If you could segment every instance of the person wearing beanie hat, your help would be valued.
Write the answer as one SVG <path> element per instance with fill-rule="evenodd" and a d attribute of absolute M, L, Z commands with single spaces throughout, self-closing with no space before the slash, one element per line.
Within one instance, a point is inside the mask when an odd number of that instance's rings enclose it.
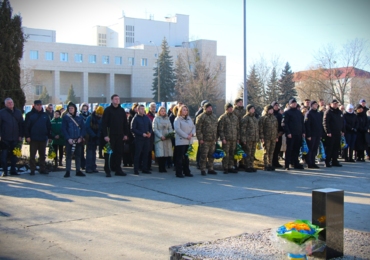
<path fill-rule="evenodd" d="M 326 135 L 325 137 L 326 153 L 325 166 L 328 167 L 336 166 L 337 167 L 343 167 L 338 161 L 338 154 L 340 150 L 340 144 L 341 136 L 344 135 L 345 129 L 343 117 L 343 113 L 339 110 L 338 105 L 338 101 L 334 99 L 331 103 L 329 109 L 324 113 L 323 124 L 324 130 Z"/>
<path fill-rule="evenodd" d="M 354 112 L 354 108 L 352 104 L 348 104 L 346 108 L 346 112 L 343 116 L 345 123 L 345 136 L 348 147 L 344 149 L 343 150 L 343 158 L 344 158 L 346 162 L 355 162 L 353 158 L 353 153 L 355 146 L 357 134 L 358 124 L 358 120 L 357 116 Z"/>
<path fill-rule="evenodd" d="M 84 177 L 86 175 L 81 172 L 81 153 L 83 142 L 84 136 L 85 138 L 86 132 L 85 125 L 82 117 L 77 115 L 77 108 L 74 103 L 70 102 L 66 108 L 67 114 L 63 117 L 62 122 L 62 132 L 64 137 L 66 141 L 66 172 L 64 176 L 66 178 L 70 177 L 71 166 L 72 162 L 72 154 L 76 155 L 75 156 L 76 176 Z"/>
<path fill-rule="evenodd" d="M 212 107 L 212 104 L 208 102 L 204 104 L 203 107 L 204 110 L 207 110 L 208 107 Z"/>
<path fill-rule="evenodd" d="M 305 117 L 305 121 L 306 137 L 308 148 L 308 152 L 305 159 L 309 168 L 320 168 L 316 165 L 315 161 L 318 149 L 323 132 L 322 129 L 322 118 L 321 113 L 318 112 L 318 103 L 315 101 L 310 101 L 310 110 L 306 113 Z"/>
<path fill-rule="evenodd" d="M 243 117 L 246 113 L 247 112 L 245 108 L 244 109 L 243 100 L 242 98 L 236 98 L 234 104 L 234 108 L 233 113 L 237 116 L 239 121 L 239 125 L 241 125 L 241 121 Z M 235 168 L 245 169 L 244 160 L 240 160 L 239 163 L 239 168 L 237 164 L 238 162 L 235 160 L 234 159 L 234 164 Z"/>
<path fill-rule="evenodd" d="M 218 129 L 217 129 L 219 138 L 222 142 L 222 148 L 225 153 L 225 155 L 222 160 L 223 169 L 225 174 L 232 173 L 237 173 L 237 169 L 233 169 L 234 164 L 234 160 L 233 156 L 236 149 L 236 145 L 240 138 L 240 134 L 239 132 L 240 128 L 239 125 L 239 121 L 237 117 L 233 112 L 233 106 L 230 102 L 225 105 L 225 113 L 219 117 L 218 122 Z"/>
<path fill-rule="evenodd" d="M 59 167 L 57 166 L 62 166 L 63 156 L 63 151 L 65 144 L 65 140 L 62 131 L 62 121 L 61 114 L 60 110 L 56 110 L 54 113 L 54 117 L 51 121 L 51 129 L 52 141 L 52 145 L 56 155 L 54 159 L 54 168 L 55 170 Z M 59 158 L 59 162 L 58 164 L 58 160 Z"/>
<path fill-rule="evenodd" d="M 258 120 L 255 115 L 255 108 L 252 104 L 248 104 L 246 113 L 243 117 L 241 121 L 240 130 L 240 141 L 242 145 L 243 150 L 248 156 L 242 160 L 244 160 L 245 170 L 247 172 L 254 172 L 258 171 L 254 167 L 254 161 L 256 149 L 257 142 L 259 141 L 259 137 Z"/>
<path fill-rule="evenodd" d="M 290 164 L 293 164 L 295 169 L 303 169 L 303 165 L 299 164 L 299 160 L 298 160 L 300 149 L 302 142 L 302 137 L 305 137 L 304 118 L 301 112 L 297 108 L 297 103 L 294 98 L 289 101 L 289 107 L 284 113 L 282 117 L 282 123 L 286 137 L 287 137 L 286 145 L 287 145 L 285 157 L 285 170 L 289 170 Z"/>
<path fill-rule="evenodd" d="M 279 156 L 282 144 L 282 137 L 284 133 L 284 130 L 281 124 L 282 120 L 282 115 L 280 112 L 279 102 L 275 101 L 271 103 L 271 107 L 272 105 L 274 110 L 274 115 L 276 118 L 278 122 L 278 142 L 276 142 L 274 151 L 273 155 L 272 166 L 275 168 L 280 168 L 284 167 L 279 163 Z"/>
<path fill-rule="evenodd" d="M 51 125 L 49 116 L 43 111 L 42 103 L 41 100 L 35 100 L 33 109 L 28 113 L 27 112 L 25 123 L 26 123 L 25 132 L 26 141 L 30 144 L 30 168 L 31 172 L 30 175 L 35 175 L 36 165 L 36 160 L 35 158 L 37 152 L 39 156 L 39 168 L 40 166 L 39 174 L 48 174 L 45 163 L 46 147 L 49 138 L 50 143 L 52 138 L 51 133 Z"/>
<path fill-rule="evenodd" d="M 274 171 L 275 169 L 272 164 L 273 153 L 275 148 L 275 145 L 278 140 L 278 122 L 276 118 L 273 114 L 274 110 L 273 111 L 273 106 L 269 105 L 264 107 L 263 115 L 259 120 L 259 137 L 263 145 L 264 149 L 264 171 Z"/>
<path fill-rule="evenodd" d="M 199 163 L 200 165 L 201 175 L 206 176 L 206 166 L 208 161 L 208 174 L 218 174 L 214 170 L 214 166 L 213 164 L 214 160 L 213 155 L 215 148 L 215 143 L 217 139 L 217 130 L 218 122 L 217 118 L 213 113 L 212 105 L 209 103 L 205 103 L 204 108 L 205 112 L 198 116 L 196 120 L 196 136 L 197 136 L 200 148 L 200 158 Z"/>
<path fill-rule="evenodd" d="M 364 162 L 365 160 L 365 151 L 367 148 L 366 135 L 368 131 L 369 127 L 369 126 L 366 114 L 362 105 L 359 103 L 356 107 L 356 116 L 358 120 L 358 125 L 356 138 L 355 145 L 356 154 L 357 156 L 356 161 L 360 162 Z"/>
<path fill-rule="evenodd" d="M 98 173 L 96 162 L 96 152 L 99 142 L 100 136 L 101 138 L 101 133 L 102 117 L 104 113 L 104 108 L 101 106 L 97 106 L 94 111 L 87 119 L 85 123 L 86 131 L 86 135 L 85 139 L 86 145 L 86 173 Z"/>

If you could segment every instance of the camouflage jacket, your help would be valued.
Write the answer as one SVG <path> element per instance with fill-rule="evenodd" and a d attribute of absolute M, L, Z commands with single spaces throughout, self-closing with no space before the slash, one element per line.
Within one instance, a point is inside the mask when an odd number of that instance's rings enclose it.
<path fill-rule="evenodd" d="M 277 137 L 278 139 L 278 122 L 276 118 L 273 114 L 266 114 L 259 119 L 259 135 L 260 139 L 271 140 L 275 140 Z"/>
<path fill-rule="evenodd" d="M 259 140 L 259 129 L 258 120 L 255 116 L 255 113 L 252 114 L 248 112 L 247 113 L 243 118 L 242 117 L 240 129 L 241 141 L 242 143 L 247 142 L 258 142 Z"/>
<path fill-rule="evenodd" d="M 246 113 L 246 108 L 245 110 L 244 106 L 240 107 L 236 106 L 234 106 L 234 110 L 233 111 L 234 115 L 236 115 L 237 116 L 239 120 L 239 125 L 241 121 L 241 120 Z"/>
<path fill-rule="evenodd" d="M 196 132 L 197 138 L 198 140 L 202 140 L 208 142 L 215 142 L 217 139 L 217 126 L 218 126 L 217 122 L 217 118 L 215 114 L 211 113 L 212 114 L 206 114 L 208 113 L 204 112 L 196 118 Z"/>
<path fill-rule="evenodd" d="M 220 140 L 232 141 L 236 141 L 240 139 L 240 133 L 239 122 L 238 118 L 235 114 L 226 112 L 218 118 L 218 135 L 220 138 Z"/>

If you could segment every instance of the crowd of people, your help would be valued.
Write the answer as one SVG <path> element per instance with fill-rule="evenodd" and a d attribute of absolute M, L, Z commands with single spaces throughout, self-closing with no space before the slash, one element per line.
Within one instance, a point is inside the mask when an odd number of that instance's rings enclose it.
<path fill-rule="evenodd" d="M 135 102 L 130 110 L 121 108 L 119 95 L 112 95 L 110 107 L 104 108 L 98 105 L 91 114 L 88 103 L 81 104 L 79 111 L 74 103 L 68 103 L 66 110 L 59 106 L 54 109 L 52 104 L 45 105 L 45 111 L 41 100 L 35 100 L 31 111 L 27 113 L 24 120 L 20 110 L 14 107 L 14 101 L 10 98 L 5 99 L 5 108 L 0 111 L 0 135 L 1 163 L 4 176 L 18 174 L 16 168 L 17 157 L 12 151 L 25 139 L 30 148 L 29 166 L 31 175 L 35 175 L 36 168 L 36 154 L 38 153 L 38 173 L 49 174 L 45 162 L 47 145 L 54 151 L 53 165 L 54 171 L 63 165 L 63 157 L 65 153 L 65 179 L 71 176 L 72 161 L 75 161 L 76 176 L 86 177 L 86 173 L 98 173 L 96 161 L 98 152 L 100 158 L 104 158 L 104 170 L 106 177 L 126 175 L 121 166 L 132 167 L 135 175 L 152 173 L 152 160 L 157 160 L 159 172 L 167 172 L 168 168 L 173 167 L 178 178 L 193 177 L 190 169 L 188 152 L 196 135 L 199 146 L 196 159 L 200 175 L 215 174 L 214 164 L 216 144 L 220 141 L 224 155 L 222 159 L 223 174 L 236 173 L 241 170 L 248 172 L 256 172 L 254 165 L 256 149 L 261 143 L 264 150 L 263 162 L 265 171 L 273 171 L 277 168 L 292 169 L 304 169 L 304 163 L 309 168 L 320 168 L 317 164 L 319 147 L 321 143 L 325 150 L 325 167 L 342 167 L 337 158 L 341 156 L 346 162 L 364 162 L 366 152 L 369 156 L 370 116 L 365 100 L 361 100 L 356 106 L 349 104 L 345 107 L 334 99 L 326 106 L 323 100 L 313 101 L 306 99 L 300 106 L 294 98 L 283 108 L 276 101 L 264 107 L 262 115 L 257 115 L 253 103 L 244 107 L 242 98 L 237 98 L 233 104 L 225 103 L 224 112 L 219 118 L 214 114 L 212 104 L 204 99 L 193 120 L 189 115 L 189 108 L 181 102 L 171 106 L 167 112 L 164 106 L 157 107 L 155 103 L 151 103 L 147 114 L 144 106 Z M 234 157 L 235 151 L 239 145 L 247 155 L 238 162 Z M 344 136 L 347 144 L 346 148 L 341 150 L 341 141 Z M 308 152 L 301 154 L 302 145 L 307 144 Z M 279 164 L 280 159 L 284 159 L 284 165 Z M 11 163 L 8 171 L 8 159 Z"/>

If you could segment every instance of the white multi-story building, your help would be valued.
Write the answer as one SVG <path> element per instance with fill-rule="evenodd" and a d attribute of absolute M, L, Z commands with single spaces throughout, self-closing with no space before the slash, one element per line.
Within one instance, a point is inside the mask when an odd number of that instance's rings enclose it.
<path fill-rule="evenodd" d="M 112 94 L 118 94 L 121 98 L 121 102 L 149 102 L 153 100 L 152 86 L 154 70 L 157 63 L 158 55 L 161 51 L 160 43 L 163 39 L 163 35 L 158 34 L 157 38 L 153 35 L 152 42 L 160 44 L 151 44 L 148 40 L 151 36 L 145 36 L 143 32 L 146 23 L 141 19 L 125 18 L 123 25 L 128 24 L 127 19 L 134 27 L 135 33 L 142 42 L 137 42 L 135 37 L 136 45 L 124 48 L 110 47 L 109 36 L 101 36 L 96 43 L 104 46 L 92 46 L 75 44 L 59 43 L 55 42 L 55 31 L 51 31 L 38 29 L 24 28 L 24 32 L 28 35 L 28 39 L 24 46 L 24 53 L 21 62 L 22 75 L 21 79 L 26 95 L 26 104 L 32 104 L 33 100 L 37 99 L 45 86 L 52 99 L 51 102 L 56 103 L 65 102 L 71 85 L 73 86 L 77 98 L 80 102 L 99 103 L 109 102 Z M 209 40 L 199 40 L 192 43 L 197 46 L 200 56 L 206 55 L 225 69 L 226 65 L 226 56 L 217 56 L 217 42 Z M 175 64 L 178 54 L 192 44 L 174 36 L 173 30 L 169 30 L 166 38 L 170 44 L 170 53 Z M 225 94 L 226 89 L 225 70 L 222 71 L 219 89 Z M 108 27 L 97 30 L 98 37 L 108 31 Z M 188 22 L 188 16 L 175 16 L 174 20 L 178 22 L 183 18 Z M 147 31 L 155 31 L 154 26 Z M 148 20 L 152 25 L 156 21 Z M 188 31 L 184 34 L 188 37 Z"/>
<path fill-rule="evenodd" d="M 93 45 L 101 46 L 125 48 L 142 44 L 145 45 L 153 44 L 160 45 L 163 39 L 166 38 L 169 46 L 177 47 L 181 47 L 183 43 L 189 41 L 189 15 L 176 14 L 174 17 L 166 17 L 164 21 L 158 21 L 150 19 L 142 19 L 126 17 L 124 16 L 118 20 L 115 24 L 108 26 L 95 26 L 93 30 Z"/>

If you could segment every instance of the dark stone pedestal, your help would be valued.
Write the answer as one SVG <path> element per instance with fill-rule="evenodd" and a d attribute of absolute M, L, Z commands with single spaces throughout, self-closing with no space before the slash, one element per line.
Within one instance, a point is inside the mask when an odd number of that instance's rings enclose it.
<path fill-rule="evenodd" d="M 331 188 L 312 190 L 312 223 L 322 228 L 326 228 L 319 234 L 319 239 L 326 242 L 326 250 L 322 253 L 315 253 L 314 256 L 320 259 L 329 259 L 343 256 L 343 247 L 344 225 L 344 191 Z"/>

